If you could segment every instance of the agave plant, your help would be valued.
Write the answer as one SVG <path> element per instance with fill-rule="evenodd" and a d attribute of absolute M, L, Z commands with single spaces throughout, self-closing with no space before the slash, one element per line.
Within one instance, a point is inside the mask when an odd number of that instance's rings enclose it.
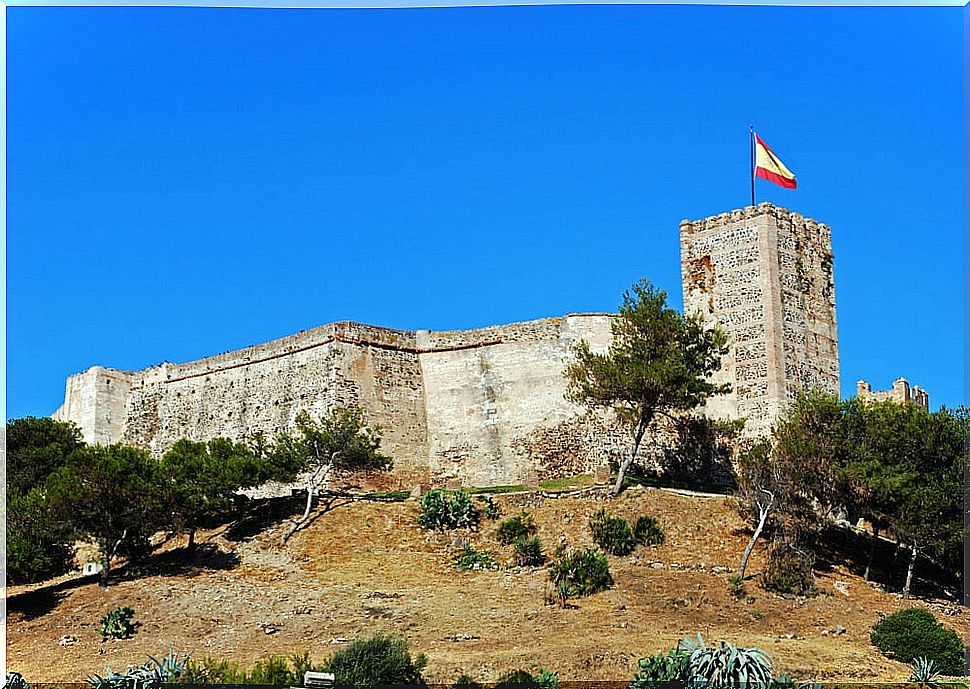
<path fill-rule="evenodd" d="M 922 656 L 916 658 L 912 663 L 913 671 L 909 679 L 910 682 L 914 682 L 920 685 L 931 686 L 935 685 L 935 681 L 939 676 L 934 661 L 926 657 Z"/>
<path fill-rule="evenodd" d="M 17 672 L 6 672 L 5 679 L 4 689 L 29 689 L 29 685 L 23 676 Z"/>
<path fill-rule="evenodd" d="M 85 681 L 95 689 L 156 689 L 166 682 L 178 677 L 184 668 L 191 654 L 180 657 L 171 647 L 169 654 L 161 660 L 149 655 L 149 661 L 139 667 L 131 668 L 124 674 L 114 672 L 110 667 L 106 668 L 106 675 L 102 676 L 97 674 L 87 677 Z"/>
<path fill-rule="evenodd" d="M 689 669 L 692 680 L 700 680 L 713 689 L 717 689 L 740 686 L 757 686 L 768 687 L 772 681 L 771 660 L 765 651 L 755 648 L 745 649 L 723 641 L 716 647 L 706 645 L 699 632 L 695 641 L 688 636 L 678 644 L 678 649 L 689 653 Z"/>

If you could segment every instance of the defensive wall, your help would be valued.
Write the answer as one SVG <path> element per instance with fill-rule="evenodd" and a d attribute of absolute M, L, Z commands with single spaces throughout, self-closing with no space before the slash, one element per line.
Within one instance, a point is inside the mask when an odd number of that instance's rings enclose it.
<path fill-rule="evenodd" d="M 68 378 L 64 404 L 53 417 L 78 423 L 88 443 L 128 442 L 160 455 L 180 437 L 203 440 L 218 436 L 241 439 L 257 431 L 270 435 L 291 427 L 300 410 L 319 417 L 336 406 L 360 406 L 369 424 L 383 427 L 384 447 L 399 467 L 427 471 L 437 479 L 456 479 L 476 485 L 508 483 L 561 473 L 589 472 L 621 458 L 631 439 L 607 414 L 591 414 L 565 399 L 564 367 L 571 361 L 574 344 L 585 338 L 594 351 L 606 351 L 611 340 L 611 314 L 573 314 L 565 316 L 464 331 L 401 331 L 349 322 L 335 323 L 248 348 L 181 364 L 167 363 L 133 372 L 96 367 Z M 769 203 L 680 224 L 684 304 L 688 312 L 697 312 L 726 331 L 731 348 L 715 378 L 731 384 L 732 393 L 711 399 L 704 411 L 712 417 L 747 419 L 746 434 L 763 435 L 800 388 L 818 387 L 838 393 L 839 377 L 831 236 L 828 226 Z M 669 431 L 660 430 L 643 447 L 644 459 L 671 443 Z"/>
<path fill-rule="evenodd" d="M 64 404 L 53 417 L 78 423 L 88 443 L 124 442 L 145 447 L 158 456 L 180 437 L 202 440 L 217 436 L 240 439 L 257 430 L 270 435 L 291 427 L 301 409 L 319 417 L 335 406 L 360 406 L 369 423 L 384 428 L 383 447 L 400 466 L 430 469 L 434 476 L 470 481 L 480 485 L 526 479 L 541 469 L 535 458 L 541 447 L 572 442 L 568 452 L 590 455 L 573 459 L 590 469 L 604 460 L 587 428 L 535 439 L 532 432 L 574 418 L 582 410 L 566 400 L 563 370 L 580 338 L 602 352 L 609 346 L 611 316 L 607 314 L 577 314 L 465 331 L 436 332 L 394 330 L 348 322 L 335 323 L 256 346 L 182 364 L 167 363 L 133 372 L 96 367 L 68 378 Z M 590 435 L 582 448 L 572 441 L 580 433 Z"/>

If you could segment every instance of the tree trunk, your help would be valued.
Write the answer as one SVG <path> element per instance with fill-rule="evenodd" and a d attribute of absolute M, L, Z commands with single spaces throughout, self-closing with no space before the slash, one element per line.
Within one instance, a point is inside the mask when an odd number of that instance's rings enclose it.
<path fill-rule="evenodd" d="M 907 571 L 906 579 L 902 594 L 902 596 L 905 600 L 909 598 L 913 572 L 915 565 L 918 551 L 915 541 L 911 546 L 911 555 Z"/>
<path fill-rule="evenodd" d="M 111 554 L 109 550 L 109 540 L 105 538 L 102 539 L 101 558 L 102 569 L 101 570 L 99 580 L 99 587 L 103 588 L 107 588 L 109 584 L 109 571 Z"/>
<path fill-rule="evenodd" d="M 611 493 L 613 497 L 618 496 L 621 491 L 624 478 L 626 472 L 635 459 L 648 423 L 648 421 L 641 419 L 636 430 L 633 448 L 631 453 L 621 464 L 618 471 L 618 476 Z"/>
<path fill-rule="evenodd" d="M 872 537 L 864 575 L 864 580 L 869 581 L 875 550 L 877 546 L 880 529 L 878 523 L 874 521 L 872 525 Z"/>
<path fill-rule="evenodd" d="M 193 526 L 189 531 L 187 547 L 187 552 L 191 555 L 195 553 L 196 549 L 195 534 L 196 536 L 196 530 Z"/>
<path fill-rule="evenodd" d="M 749 558 L 766 522 L 767 517 L 773 502 L 773 495 L 771 501 L 763 508 L 759 503 L 759 522 L 757 527 L 745 549 L 739 567 L 737 575 L 738 580 L 743 581 L 746 568 Z"/>
<path fill-rule="evenodd" d="M 307 487 L 307 499 L 305 509 L 302 516 L 284 535 L 281 540 L 281 544 L 285 544 L 288 540 L 308 519 L 312 507 L 312 503 L 315 491 L 315 486 L 310 482 Z"/>

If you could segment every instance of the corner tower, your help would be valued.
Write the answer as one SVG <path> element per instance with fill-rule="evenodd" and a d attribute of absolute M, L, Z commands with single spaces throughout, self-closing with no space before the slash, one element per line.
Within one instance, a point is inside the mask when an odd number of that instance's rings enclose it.
<path fill-rule="evenodd" d="M 839 370 L 831 232 L 828 226 L 767 202 L 696 221 L 683 220 L 680 225 L 681 257 L 685 313 L 699 312 L 710 322 L 719 324 L 729 337 L 730 350 L 714 380 L 732 385 L 732 393 L 709 400 L 705 411 L 712 416 L 723 418 L 747 418 L 745 435 L 765 435 L 799 390 L 817 388 L 839 394 Z"/>

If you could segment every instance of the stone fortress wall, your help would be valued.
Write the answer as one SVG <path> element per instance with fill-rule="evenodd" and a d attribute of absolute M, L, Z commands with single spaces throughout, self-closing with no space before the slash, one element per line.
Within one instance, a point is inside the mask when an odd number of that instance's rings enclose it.
<path fill-rule="evenodd" d="M 534 429 L 576 417 L 582 409 L 564 399 L 565 383 L 562 373 L 574 345 L 582 338 L 602 352 L 609 346 L 610 314 L 576 314 L 563 317 L 464 331 L 443 332 L 394 330 L 346 322 L 331 324 L 260 345 L 183 364 L 165 364 L 132 372 L 96 367 L 68 378 L 64 405 L 52 416 L 79 424 L 88 443 L 125 442 L 147 448 L 158 456 L 181 437 L 200 440 L 223 436 L 240 439 L 257 430 L 271 435 L 291 427 L 301 409 L 319 417 L 336 406 L 360 406 L 369 423 L 384 428 L 383 448 L 402 468 L 429 469 L 433 475 L 485 485 L 528 478 L 537 471 L 531 445 L 522 443 Z"/>
<path fill-rule="evenodd" d="M 574 314 L 565 316 L 464 331 L 443 332 L 394 330 L 348 322 L 334 323 L 255 346 L 182 364 L 166 363 L 132 373 L 96 366 L 68 379 L 64 404 L 53 417 L 78 423 L 88 443 L 128 442 L 160 455 L 180 437 L 202 440 L 218 436 L 240 439 L 257 430 L 271 435 L 291 427 L 300 410 L 320 417 L 336 406 L 360 406 L 369 423 L 383 427 L 385 449 L 400 467 L 429 471 L 435 477 L 485 486 L 527 480 L 567 468 L 585 473 L 621 457 L 630 439 L 606 414 L 590 414 L 565 399 L 564 370 L 579 339 L 587 340 L 594 351 L 606 351 L 611 340 L 611 314 Z M 711 400 L 706 409 L 713 416 L 749 419 L 748 433 L 764 433 L 799 388 L 813 385 L 838 392 L 838 364 L 830 234 L 828 227 L 768 203 L 680 225 L 684 298 L 687 311 L 698 310 L 729 333 L 732 348 L 718 377 L 732 384 L 733 393 Z"/>

